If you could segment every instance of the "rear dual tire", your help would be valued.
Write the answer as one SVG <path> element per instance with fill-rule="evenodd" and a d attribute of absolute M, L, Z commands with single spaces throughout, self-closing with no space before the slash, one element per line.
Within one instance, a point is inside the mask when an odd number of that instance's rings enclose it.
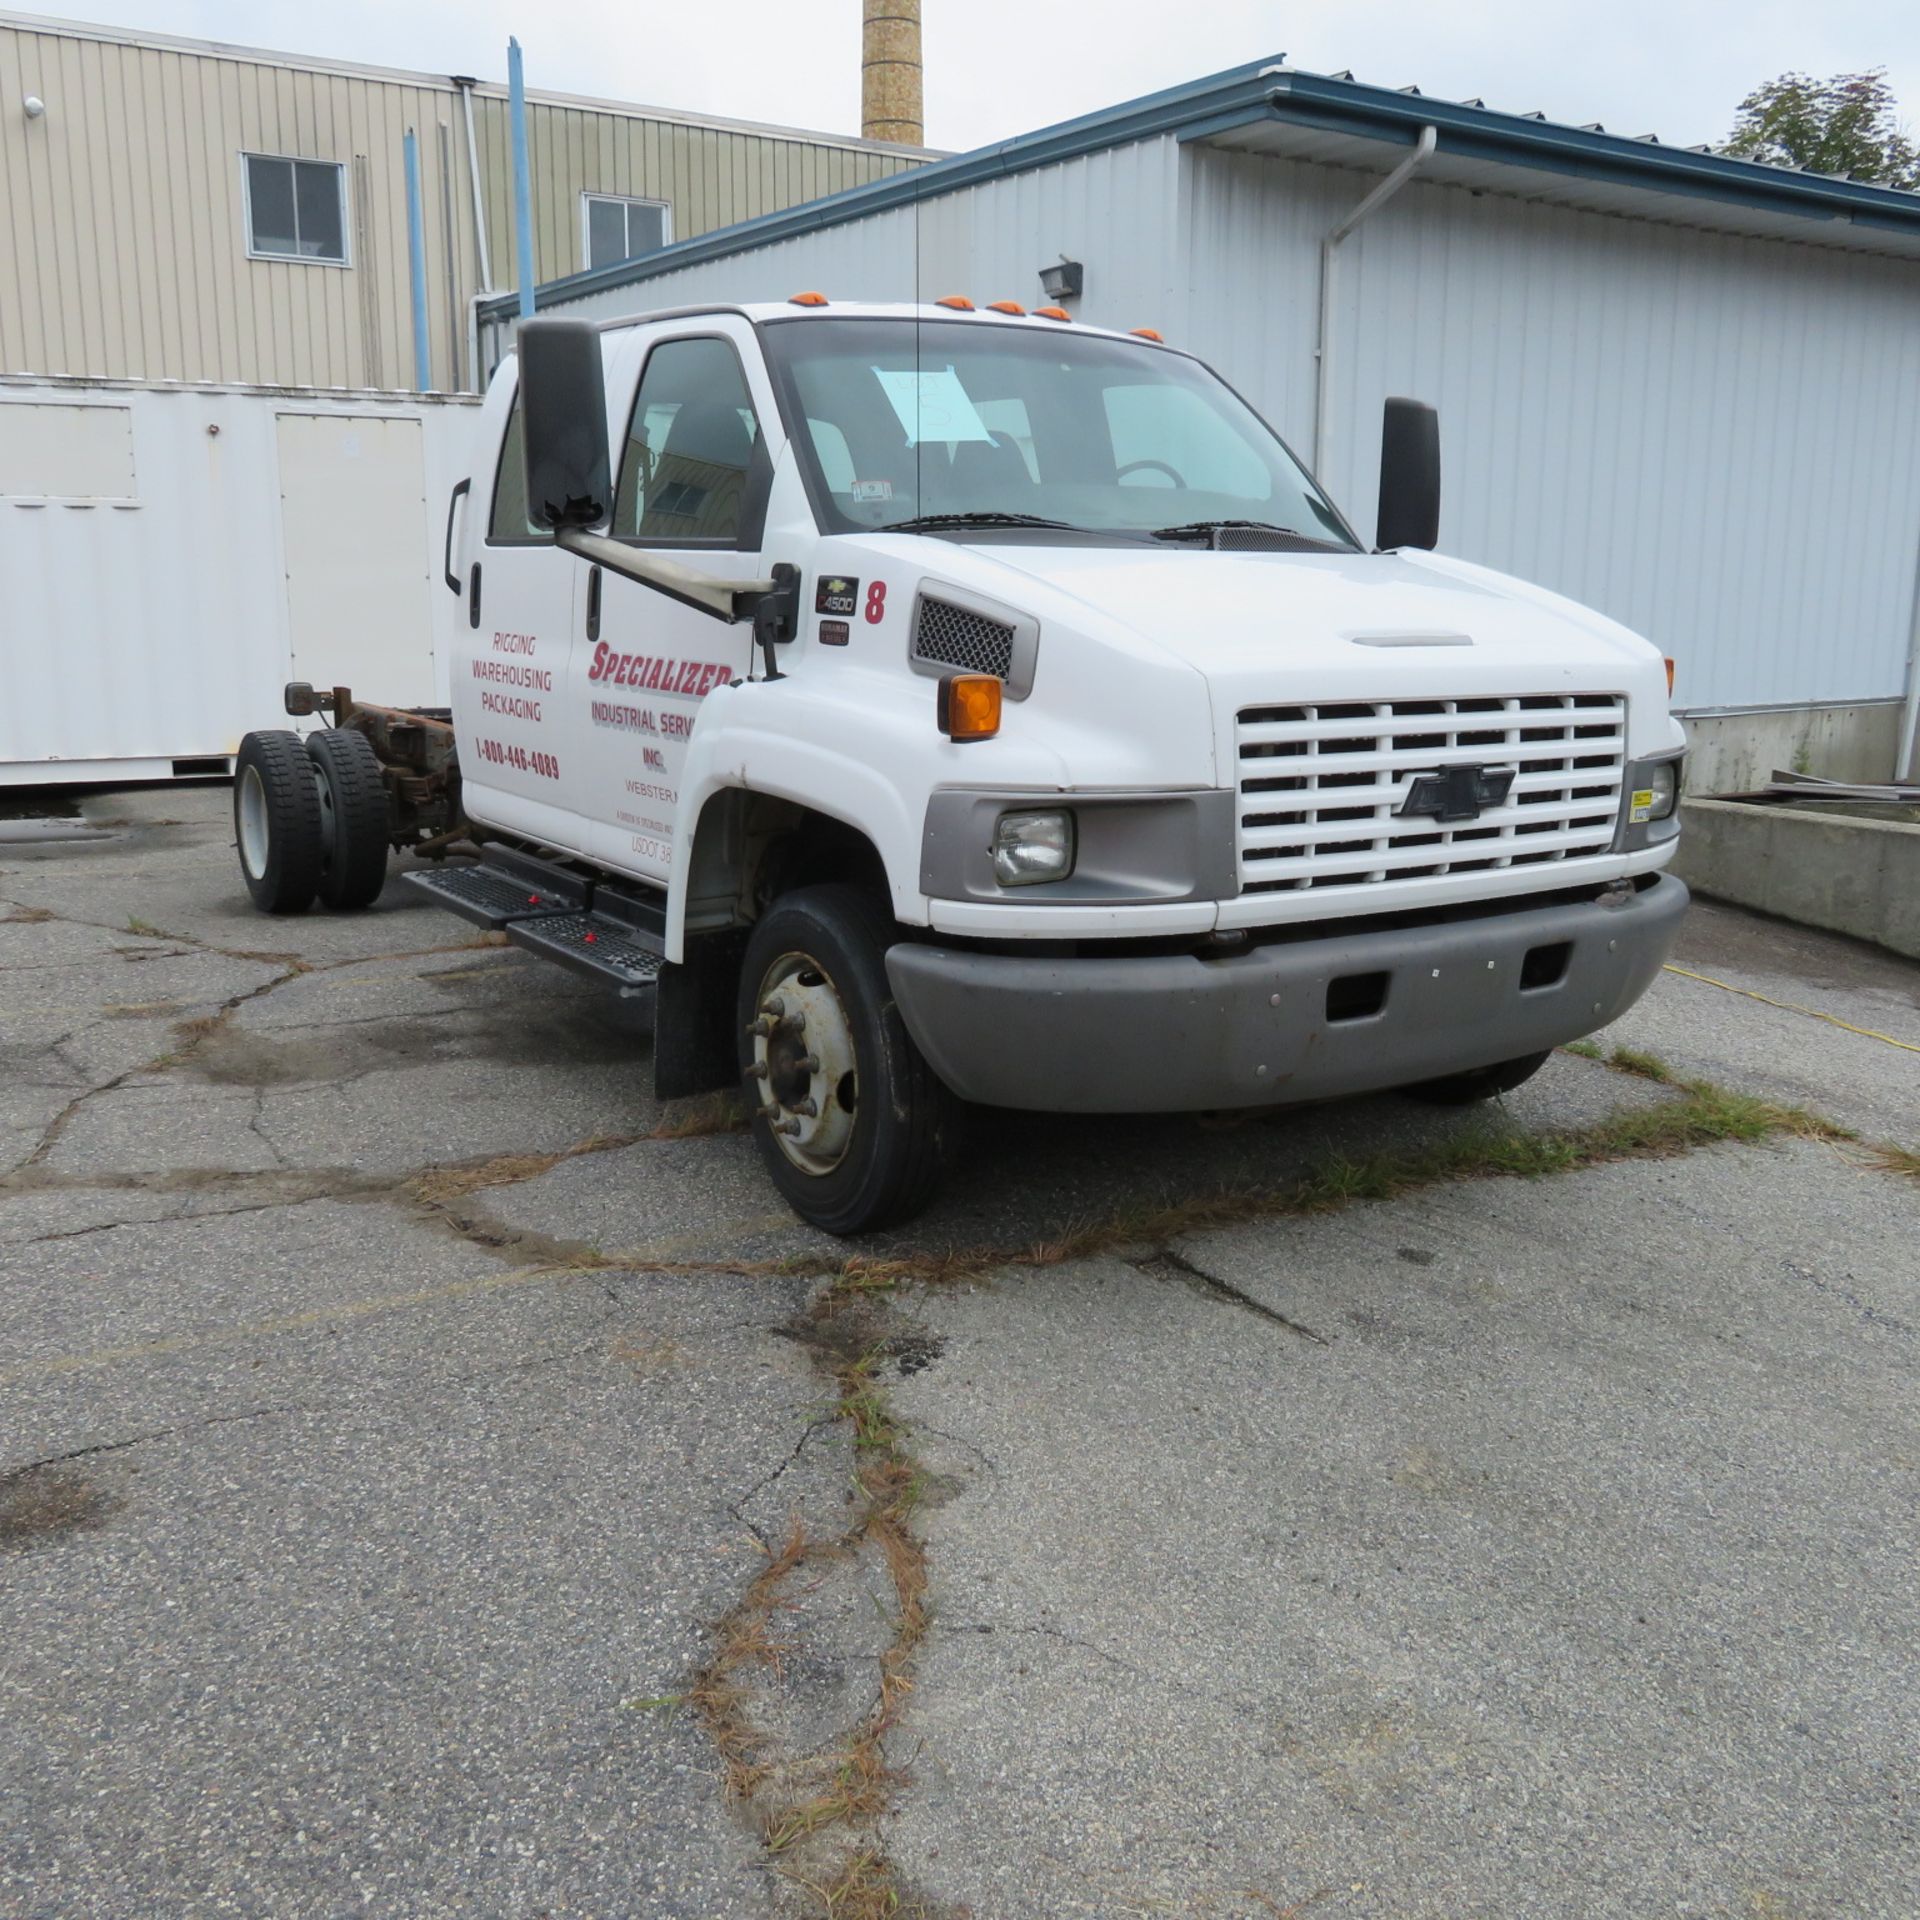
<path fill-rule="evenodd" d="M 371 905 L 383 888 L 387 865 L 388 807 L 381 767 L 369 741 L 355 730 L 330 728 L 305 740 L 287 729 L 246 734 L 236 757 L 234 797 L 235 838 L 243 876 L 255 907 L 268 914 L 291 915 L 308 911 L 316 897 L 334 911 L 353 911 Z"/>

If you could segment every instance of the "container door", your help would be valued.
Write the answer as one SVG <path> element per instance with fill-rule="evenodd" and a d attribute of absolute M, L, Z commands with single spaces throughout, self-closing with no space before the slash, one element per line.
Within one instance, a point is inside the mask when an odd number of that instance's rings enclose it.
<path fill-rule="evenodd" d="M 579 633 L 575 610 L 587 569 L 527 520 L 523 444 L 517 395 L 501 380 L 482 417 L 481 446 L 474 463 L 473 498 L 462 508 L 474 533 L 464 541 L 466 602 L 451 672 L 451 696 L 468 816 L 572 853 L 589 852 L 579 799 L 585 778 L 579 726 L 569 707 L 569 672 Z"/>
<path fill-rule="evenodd" d="M 702 702 L 713 687 L 747 675 L 751 652 L 751 623 L 728 624 L 633 581 L 603 571 L 577 689 L 586 715 L 595 851 L 605 864 L 666 885 L 678 851 L 680 773 Z M 618 473 L 612 531 L 617 538 L 719 576 L 758 577 L 770 466 L 760 424 L 772 410 L 755 403 L 740 342 L 723 324 L 707 320 L 704 332 L 654 336 L 648 345 L 631 411 L 616 420 L 615 457 Z"/>
<path fill-rule="evenodd" d="M 431 705 L 435 686 L 431 607 L 432 581 L 421 423 L 411 417 L 280 414 L 276 416 L 282 536 L 291 642 L 291 677 L 326 687 L 345 685 L 379 705 Z"/>

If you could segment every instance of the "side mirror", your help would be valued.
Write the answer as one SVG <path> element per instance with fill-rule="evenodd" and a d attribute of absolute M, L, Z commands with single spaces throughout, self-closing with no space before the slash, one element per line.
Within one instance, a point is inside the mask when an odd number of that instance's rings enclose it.
<path fill-rule="evenodd" d="M 1408 398 L 1388 398 L 1384 404 L 1376 544 L 1381 551 L 1404 547 L 1432 550 L 1438 539 L 1440 503 L 1440 450 L 1437 412 L 1432 407 Z"/>
<path fill-rule="evenodd" d="M 604 524 L 611 516 L 612 496 L 600 332 L 590 321 L 556 319 L 529 319 L 518 329 L 517 344 L 529 520 L 550 530 L 587 529 Z"/>

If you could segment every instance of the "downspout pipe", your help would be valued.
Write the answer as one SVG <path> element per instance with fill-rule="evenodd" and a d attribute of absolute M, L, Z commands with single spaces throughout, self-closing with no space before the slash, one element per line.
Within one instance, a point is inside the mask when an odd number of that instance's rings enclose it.
<path fill-rule="evenodd" d="M 515 198 L 516 270 L 519 314 L 522 319 L 531 318 L 535 311 L 535 284 L 526 108 L 522 54 L 518 38 L 510 38 L 508 52 L 511 134 Z"/>
<path fill-rule="evenodd" d="M 462 96 L 466 150 L 470 179 L 472 208 L 479 269 L 479 289 L 482 294 L 490 294 L 496 291 L 492 277 L 488 223 L 476 140 L 473 100 L 474 78 L 467 76 L 452 76 L 452 83 Z"/>
<path fill-rule="evenodd" d="M 1422 127 L 1413 150 L 1327 233 L 1321 244 L 1313 472 L 1325 485 L 1330 447 L 1331 347 L 1336 255 L 1341 243 L 1390 199 L 1425 165 L 1437 146 L 1437 128 L 1431 124 Z"/>
<path fill-rule="evenodd" d="M 414 129 L 407 128 L 404 137 L 404 159 L 407 208 L 416 391 L 428 392 L 432 385 L 427 298 L 424 221 L 418 139 Z"/>
<path fill-rule="evenodd" d="M 1903 784 L 1909 780 L 1920 781 L 1920 765 L 1916 765 L 1916 746 L 1920 739 L 1920 561 L 1917 561 L 1914 593 L 1910 622 L 1910 639 L 1904 703 L 1899 742 L 1893 769 L 1894 784 Z"/>

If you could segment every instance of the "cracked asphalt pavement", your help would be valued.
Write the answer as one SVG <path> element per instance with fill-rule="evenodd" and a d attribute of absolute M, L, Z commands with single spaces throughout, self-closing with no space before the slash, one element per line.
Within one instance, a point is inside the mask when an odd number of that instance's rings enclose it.
<path fill-rule="evenodd" d="M 1920 1148 L 1920 968 L 1840 941 L 1703 905 L 1656 991 L 1608 1036 L 1693 1078 L 1822 1112 L 1861 1143 L 1786 1136 L 1530 1179 L 1463 1178 L 1330 1211 L 1236 1221 L 930 1281 L 935 1257 L 1029 1246 L 1131 1210 L 1473 1135 L 1487 1120 L 1387 1097 L 1235 1124 L 985 1116 L 948 1194 L 923 1222 L 860 1249 L 899 1275 L 851 1321 L 828 1273 L 849 1251 L 795 1223 L 712 1107 L 651 1100 L 647 1018 L 391 887 L 371 914 L 269 921 L 250 911 L 231 851 L 224 788 L 97 795 L 75 830 L 0 843 L 0 1916 L 793 1916 L 827 1910 L 813 1856 L 770 1846 L 754 1800 L 729 1800 L 711 1701 L 718 1635 L 788 1540 L 817 1542 L 737 1650 L 766 1779 L 843 1778 L 862 1726 L 886 1764 L 856 1858 L 884 1858 L 892 1908 L 948 1919 L 1555 1916 L 1912 1919 L 1920 1894 L 1920 1184 L 1874 1161 L 1868 1143 Z M 1595 1127 L 1672 1089 L 1563 1054 L 1494 1117 L 1525 1134 Z M 904 1448 L 929 1618 L 907 1645 L 896 1538 L 871 1524 L 873 1430 L 849 1405 L 856 1351 Z"/>

